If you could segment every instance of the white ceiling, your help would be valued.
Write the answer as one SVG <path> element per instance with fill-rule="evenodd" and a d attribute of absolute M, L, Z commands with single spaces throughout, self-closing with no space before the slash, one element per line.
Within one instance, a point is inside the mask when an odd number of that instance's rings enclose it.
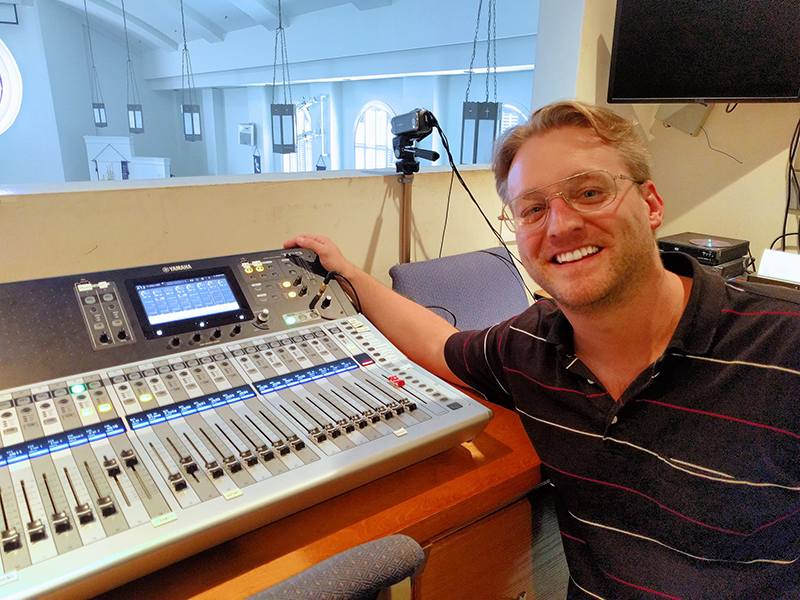
<path fill-rule="evenodd" d="M 91 29 L 124 41 L 122 6 L 124 1 L 129 39 L 132 48 L 144 52 L 156 49 L 177 50 L 183 46 L 183 38 L 181 22 L 181 0 L 53 0 L 61 3 L 85 17 L 85 6 L 88 11 Z M 278 27 L 279 0 L 183 0 L 187 41 L 203 39 L 211 43 L 222 42 L 227 33 L 256 26 L 260 26 L 273 31 Z M 288 27 L 294 19 L 302 15 L 343 5 L 351 5 L 361 11 L 393 5 L 397 0 L 280 0 L 282 26 Z"/>

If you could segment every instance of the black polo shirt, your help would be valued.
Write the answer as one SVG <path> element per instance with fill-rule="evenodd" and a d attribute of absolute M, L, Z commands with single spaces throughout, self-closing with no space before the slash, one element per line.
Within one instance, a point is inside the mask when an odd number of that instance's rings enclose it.
<path fill-rule="evenodd" d="M 800 598 L 800 294 L 780 288 L 728 282 L 702 269 L 693 259 L 678 253 L 663 257 L 668 270 L 694 278 L 690 299 L 665 354 L 640 374 L 616 402 L 574 354 L 571 326 L 559 309 L 540 301 L 518 317 L 481 332 L 460 332 L 449 339 L 445 351 L 448 364 L 458 377 L 494 402 L 516 408 L 555 488 L 560 528 L 571 577 L 569 598 L 635 599 L 646 598 L 741 598 L 751 600 Z"/>

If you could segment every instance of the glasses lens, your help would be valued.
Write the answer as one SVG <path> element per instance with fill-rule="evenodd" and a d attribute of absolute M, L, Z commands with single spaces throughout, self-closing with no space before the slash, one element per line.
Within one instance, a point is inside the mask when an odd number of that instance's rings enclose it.
<path fill-rule="evenodd" d="M 600 209 L 612 202 L 616 195 L 616 187 L 614 177 L 604 171 L 592 171 L 565 181 L 562 188 L 562 195 L 575 210 L 586 212 Z"/>
<path fill-rule="evenodd" d="M 513 200 L 504 207 L 504 212 L 509 219 L 519 228 L 526 227 L 536 227 L 543 221 L 547 211 L 547 200 L 544 194 L 536 192 L 524 195 Z"/>

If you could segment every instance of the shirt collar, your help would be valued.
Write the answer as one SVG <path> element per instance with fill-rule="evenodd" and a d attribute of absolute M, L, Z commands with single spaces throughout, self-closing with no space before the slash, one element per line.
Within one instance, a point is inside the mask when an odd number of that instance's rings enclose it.
<path fill-rule="evenodd" d="M 689 299 L 667 350 L 680 353 L 703 354 L 708 351 L 716 334 L 725 296 L 725 281 L 718 275 L 705 270 L 694 258 L 680 252 L 664 252 L 661 257 L 666 268 L 674 273 L 692 278 L 692 287 Z"/>

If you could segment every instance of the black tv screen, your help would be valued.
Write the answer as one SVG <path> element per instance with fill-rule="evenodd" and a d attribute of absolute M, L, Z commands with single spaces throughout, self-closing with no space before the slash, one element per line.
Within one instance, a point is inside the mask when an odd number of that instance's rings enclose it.
<path fill-rule="evenodd" d="M 609 103 L 686 102 L 800 102 L 800 0 L 618 0 L 612 50 L 608 98 Z"/>

